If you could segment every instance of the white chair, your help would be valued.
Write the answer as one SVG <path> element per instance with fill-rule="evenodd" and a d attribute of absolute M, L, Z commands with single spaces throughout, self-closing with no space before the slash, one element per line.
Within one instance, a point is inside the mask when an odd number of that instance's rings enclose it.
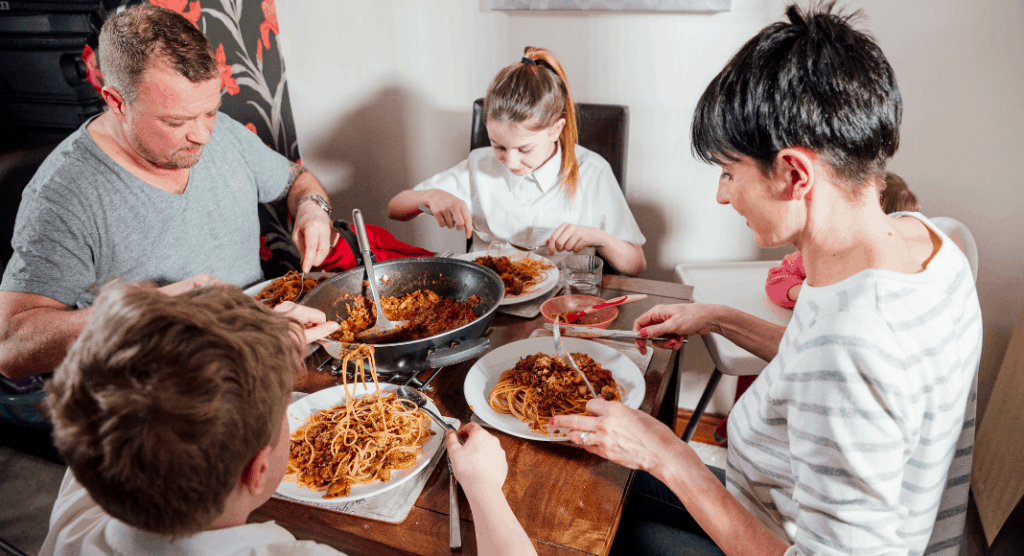
<path fill-rule="evenodd" d="M 964 253 L 967 259 L 972 272 L 973 277 L 976 283 L 978 274 L 978 256 L 976 244 L 972 234 L 964 224 L 954 218 L 941 216 L 929 218 L 932 223 L 958 245 Z"/>
<path fill-rule="evenodd" d="M 693 302 L 725 305 L 742 311 L 776 324 L 786 326 L 792 315 L 792 311 L 775 305 L 766 295 L 764 288 L 770 268 L 780 265 L 781 261 L 755 261 L 751 262 L 734 262 L 681 264 L 676 267 L 676 275 L 683 284 L 694 286 Z M 734 376 L 750 376 L 759 374 L 768 363 L 764 360 L 743 349 L 724 337 L 716 334 L 708 334 L 702 336 L 715 368 L 685 429 L 682 438 L 686 443 L 690 440 L 723 374 Z"/>

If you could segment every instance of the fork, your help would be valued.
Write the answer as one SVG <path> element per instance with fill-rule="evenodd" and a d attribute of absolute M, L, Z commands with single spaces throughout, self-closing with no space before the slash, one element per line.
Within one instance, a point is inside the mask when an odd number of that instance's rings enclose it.
<path fill-rule="evenodd" d="M 300 279 L 300 289 L 294 300 L 297 304 L 300 299 L 303 292 L 307 274 L 305 271 L 302 271 Z"/>
<path fill-rule="evenodd" d="M 570 353 L 566 349 L 563 344 L 559 330 L 559 317 L 556 316 L 553 329 L 553 338 L 557 355 L 564 360 L 567 360 L 573 370 L 579 374 L 588 388 L 593 398 L 599 397 L 590 382 L 572 358 Z"/>

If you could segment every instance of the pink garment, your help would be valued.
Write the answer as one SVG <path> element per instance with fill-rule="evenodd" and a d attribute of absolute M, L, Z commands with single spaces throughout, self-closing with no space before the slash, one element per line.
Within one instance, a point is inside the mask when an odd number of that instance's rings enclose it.
<path fill-rule="evenodd" d="M 792 309 L 796 303 L 788 297 L 788 292 L 792 287 L 803 283 L 806 278 L 806 272 L 803 265 L 801 252 L 797 251 L 783 258 L 781 265 L 773 268 L 769 271 L 765 287 L 767 295 L 773 302 L 782 307 Z"/>

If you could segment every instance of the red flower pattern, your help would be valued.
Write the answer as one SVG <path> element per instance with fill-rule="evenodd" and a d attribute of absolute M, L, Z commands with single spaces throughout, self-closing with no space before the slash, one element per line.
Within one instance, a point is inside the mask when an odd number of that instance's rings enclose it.
<path fill-rule="evenodd" d="M 181 14 L 187 18 L 191 22 L 198 27 L 198 21 L 201 15 L 201 9 L 199 0 L 192 1 L 188 0 L 151 0 L 151 4 L 160 7 L 166 8 Z"/>
<path fill-rule="evenodd" d="M 279 35 L 279 28 L 276 10 L 276 5 L 274 0 L 263 0 L 261 6 L 265 19 L 260 25 L 261 40 L 257 41 L 257 57 L 261 62 L 264 48 L 269 49 L 271 45 L 269 37 L 270 30 Z"/>
<path fill-rule="evenodd" d="M 272 252 L 266 244 L 266 235 L 262 235 L 260 238 L 260 254 L 261 260 L 266 261 L 270 260 L 272 256 Z"/>
<path fill-rule="evenodd" d="M 245 127 L 253 133 L 258 135 L 258 132 L 256 126 L 252 123 L 249 123 L 245 124 Z"/>
<path fill-rule="evenodd" d="M 222 89 L 226 88 L 230 96 L 240 92 L 240 88 L 237 83 L 232 74 L 232 66 L 227 64 L 226 56 L 222 42 L 217 49 L 215 55 L 219 73 L 222 83 Z"/>
<path fill-rule="evenodd" d="M 98 68 L 96 55 L 91 46 L 86 45 L 82 54 L 82 58 L 87 68 L 86 75 L 87 80 L 95 89 L 99 93 L 103 86 L 103 78 L 102 73 Z"/>

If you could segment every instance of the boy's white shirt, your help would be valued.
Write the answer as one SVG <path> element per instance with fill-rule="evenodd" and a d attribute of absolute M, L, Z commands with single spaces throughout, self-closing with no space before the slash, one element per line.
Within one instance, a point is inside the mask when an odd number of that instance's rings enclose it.
<path fill-rule="evenodd" d="M 40 556 L 89 554 L 130 555 L 142 554 L 153 555 L 201 555 L 268 556 L 300 555 L 339 556 L 344 554 L 331 547 L 310 541 L 299 541 L 286 530 L 273 522 L 257 523 L 206 531 L 173 540 L 167 536 L 150 533 L 126 524 L 110 516 L 94 501 L 86 490 L 75 478 L 69 468 L 64 478 L 51 515 L 49 531 L 39 552 Z"/>

